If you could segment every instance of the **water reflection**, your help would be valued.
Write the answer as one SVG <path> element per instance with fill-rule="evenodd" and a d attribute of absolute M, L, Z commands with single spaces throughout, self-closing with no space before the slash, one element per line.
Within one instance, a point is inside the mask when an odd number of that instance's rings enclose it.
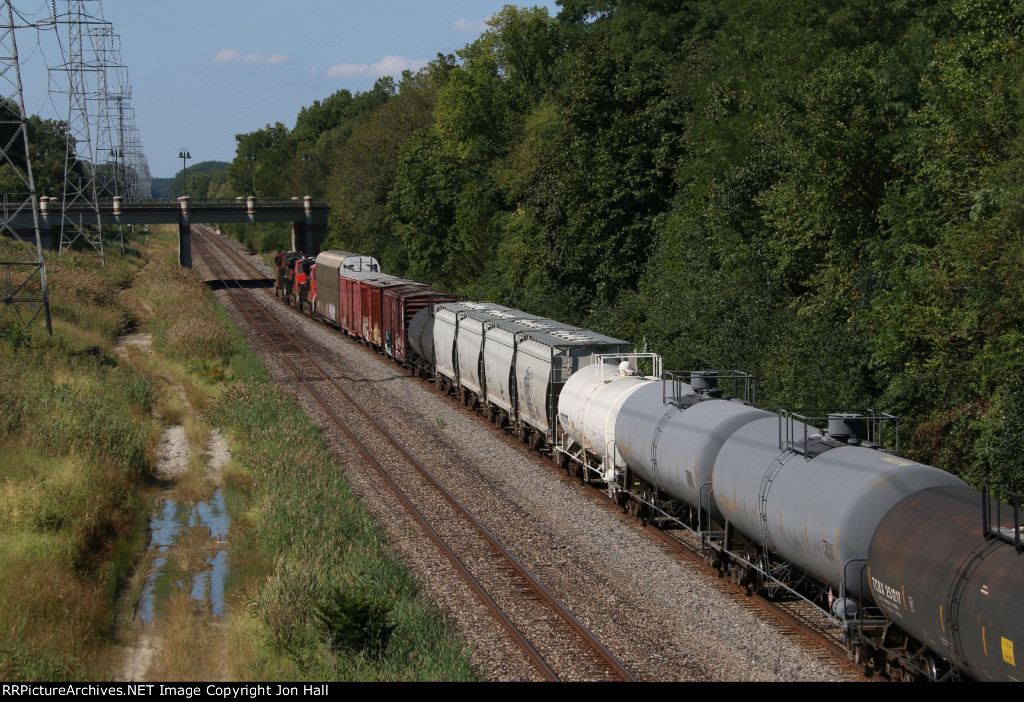
<path fill-rule="evenodd" d="M 169 565 L 169 557 L 158 557 L 153 560 L 152 570 L 144 585 L 137 612 L 143 622 L 150 623 L 158 614 L 158 602 L 177 590 L 187 586 L 194 601 L 209 601 L 212 614 L 224 615 L 224 586 L 228 571 L 228 553 L 226 548 L 215 548 L 226 545 L 230 522 L 222 491 L 218 488 L 210 500 L 201 502 L 189 508 L 172 500 L 165 500 L 150 521 L 151 538 L 149 548 L 159 553 L 167 553 L 189 529 L 207 528 L 212 543 L 203 550 L 213 551 L 213 556 L 204 556 L 205 569 L 195 574 L 178 571 Z"/>

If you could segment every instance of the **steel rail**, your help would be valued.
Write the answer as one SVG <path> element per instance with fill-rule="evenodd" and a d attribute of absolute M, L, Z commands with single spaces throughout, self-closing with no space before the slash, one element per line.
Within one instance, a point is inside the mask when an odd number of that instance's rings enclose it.
<path fill-rule="evenodd" d="M 446 554 L 463 576 L 475 583 L 474 589 L 498 615 L 504 627 L 520 644 L 534 663 L 550 679 L 557 680 L 557 676 L 474 577 L 394 482 L 381 465 L 368 451 L 292 361 L 288 354 L 300 355 L 343 395 L 434 487 L 453 507 L 457 509 L 526 582 L 527 587 L 540 596 L 548 605 L 599 658 L 605 670 L 625 680 L 636 681 L 634 677 L 596 637 L 561 603 L 550 593 L 524 565 L 509 552 L 479 520 L 447 490 L 427 468 L 408 452 L 406 448 L 300 347 L 288 333 L 253 300 L 261 316 L 279 329 L 280 333 L 293 349 L 284 350 L 241 304 L 233 294 L 231 299 L 278 352 L 300 380 L 332 418 L 356 444 L 361 454 L 374 466 L 418 522 Z M 252 270 L 256 270 L 229 246 L 223 249 L 238 262 Z M 204 259 L 211 261 L 201 236 L 192 240 L 202 251 Z M 251 293 L 232 278 L 238 290 L 248 297 L 252 297 Z M 218 273 L 224 283 L 227 274 L 221 266 L 224 276 Z"/>

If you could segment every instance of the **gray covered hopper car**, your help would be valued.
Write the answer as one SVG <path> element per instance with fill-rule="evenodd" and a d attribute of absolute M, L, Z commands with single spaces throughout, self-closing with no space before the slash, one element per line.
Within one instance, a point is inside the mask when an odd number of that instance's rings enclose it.
<path fill-rule="evenodd" d="M 443 390 L 458 393 L 465 404 L 481 408 L 495 421 L 538 448 L 555 442 L 557 399 L 563 385 L 573 373 L 590 364 L 594 354 L 631 352 L 634 345 L 624 341 L 491 303 L 458 302 L 441 304 L 418 315 L 410 326 L 410 340 L 423 358 L 433 358 L 439 385 Z"/>

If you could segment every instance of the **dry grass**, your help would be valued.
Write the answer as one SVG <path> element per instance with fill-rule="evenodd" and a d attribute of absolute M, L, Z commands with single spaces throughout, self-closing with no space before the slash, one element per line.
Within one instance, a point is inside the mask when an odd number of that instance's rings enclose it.
<path fill-rule="evenodd" d="M 156 314 L 150 322 L 155 346 L 168 358 L 184 362 L 226 361 L 233 352 L 233 341 L 223 321 L 212 313 L 212 294 L 194 271 L 180 268 L 150 267 L 137 276 L 135 287 L 137 292 Z"/>
<path fill-rule="evenodd" d="M 210 391 L 202 385 L 194 381 L 189 376 L 183 376 L 179 379 L 186 399 L 195 412 L 201 414 L 205 414 L 210 405 Z"/>
<path fill-rule="evenodd" d="M 191 574 L 201 573 L 207 570 L 207 557 L 211 557 L 219 550 L 223 548 L 210 538 L 209 528 L 197 526 L 189 528 L 182 534 L 178 538 L 173 549 L 168 552 L 173 560 L 175 567 L 184 572 Z"/>
<path fill-rule="evenodd" d="M 203 455 L 209 442 L 210 428 L 203 419 L 201 415 L 197 414 L 194 409 L 186 417 L 184 423 L 186 437 L 193 454 L 200 458 L 204 467 L 206 462 Z"/>
<path fill-rule="evenodd" d="M 192 599 L 186 590 L 181 589 L 168 599 L 163 610 L 160 629 L 161 637 L 158 648 L 146 676 L 148 680 L 192 682 L 203 681 L 228 681 L 223 664 L 228 649 L 226 645 L 226 630 L 218 624 L 213 616 L 202 611 L 202 605 Z"/>
<path fill-rule="evenodd" d="M 206 474 L 206 462 L 201 456 L 196 461 L 194 453 L 190 457 L 190 465 L 188 470 L 176 478 L 171 495 L 184 504 L 193 505 L 210 497 L 213 489 L 209 478 Z"/>

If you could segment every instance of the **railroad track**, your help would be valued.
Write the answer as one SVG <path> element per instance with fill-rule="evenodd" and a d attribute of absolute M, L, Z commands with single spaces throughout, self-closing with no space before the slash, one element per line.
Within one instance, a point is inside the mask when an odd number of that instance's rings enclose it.
<path fill-rule="evenodd" d="M 780 621 L 792 630 L 792 635 L 801 637 L 807 644 L 820 649 L 822 658 L 838 665 L 846 665 L 859 672 L 863 672 L 861 667 L 855 666 L 847 660 L 846 648 L 840 631 L 830 623 L 825 615 L 811 605 L 801 601 L 779 601 L 770 599 L 760 594 L 748 594 L 746 589 L 723 580 L 722 585 L 731 591 L 738 606 L 761 611 Z M 666 549 L 681 555 L 710 574 L 721 577 L 716 568 L 708 565 L 695 538 L 686 532 L 675 532 L 655 528 L 651 531 L 664 545 Z M 602 490 L 598 492 L 607 499 Z"/>
<path fill-rule="evenodd" d="M 220 257 L 227 256 L 239 267 L 255 271 L 249 262 L 205 228 L 194 227 L 193 247 L 229 292 L 233 304 L 278 355 L 310 397 L 318 403 L 327 417 L 348 437 L 360 455 L 373 467 L 401 504 L 521 650 L 545 680 L 636 680 L 633 676 L 601 642 L 560 603 L 444 486 L 437 478 L 359 404 L 331 374 L 266 309 L 255 293 L 229 273 Z M 256 271 L 256 279 L 265 277 Z"/>

